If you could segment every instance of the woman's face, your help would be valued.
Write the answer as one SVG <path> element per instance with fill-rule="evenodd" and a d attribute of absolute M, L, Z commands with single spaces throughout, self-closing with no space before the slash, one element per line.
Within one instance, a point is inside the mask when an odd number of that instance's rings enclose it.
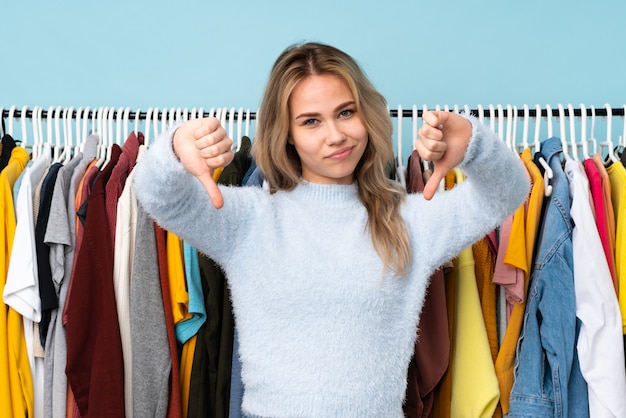
<path fill-rule="evenodd" d="M 292 93 L 289 101 L 290 123 L 288 142 L 294 146 L 301 160 L 302 178 L 310 182 L 330 184 L 352 184 L 355 168 L 364 153 L 368 140 L 368 134 L 361 118 L 357 112 L 355 100 L 347 84 L 340 78 L 333 75 L 309 75 L 297 84 Z"/>

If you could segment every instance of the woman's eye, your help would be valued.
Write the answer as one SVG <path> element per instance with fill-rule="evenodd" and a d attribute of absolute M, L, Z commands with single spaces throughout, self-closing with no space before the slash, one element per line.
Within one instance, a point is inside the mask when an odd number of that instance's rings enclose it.
<path fill-rule="evenodd" d="M 313 125 L 318 121 L 315 119 L 308 119 L 304 121 L 304 125 Z"/>
<path fill-rule="evenodd" d="M 350 109 L 346 109 L 342 111 L 339 116 L 342 117 L 348 117 L 353 114 L 353 111 Z"/>

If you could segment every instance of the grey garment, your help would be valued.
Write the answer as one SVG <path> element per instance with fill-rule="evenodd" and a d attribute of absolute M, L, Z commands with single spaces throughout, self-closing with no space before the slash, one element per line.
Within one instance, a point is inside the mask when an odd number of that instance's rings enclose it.
<path fill-rule="evenodd" d="M 96 157 L 98 140 L 98 136 L 89 136 L 85 143 L 84 153 L 78 153 L 73 159 L 60 169 L 53 193 L 51 210 L 44 240 L 50 247 L 50 262 L 53 280 L 59 301 L 57 309 L 52 312 L 46 341 L 44 365 L 44 418 L 66 417 L 67 381 L 65 371 L 67 351 L 65 333 L 61 318 L 65 303 L 73 264 L 75 244 L 75 198 L 77 189 L 89 163 Z"/>
<path fill-rule="evenodd" d="M 158 261 L 154 223 L 138 202 L 135 245 L 132 274 L 130 284 L 130 314 L 132 357 L 133 418 L 166 418 L 169 398 L 169 384 L 172 366 L 167 335 L 163 300 L 159 275 Z"/>

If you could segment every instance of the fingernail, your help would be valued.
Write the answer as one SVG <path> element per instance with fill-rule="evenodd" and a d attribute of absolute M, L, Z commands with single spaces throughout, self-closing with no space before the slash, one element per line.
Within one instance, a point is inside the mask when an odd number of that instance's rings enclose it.
<path fill-rule="evenodd" d="M 443 129 L 443 124 L 439 124 L 438 127 L 438 129 Z"/>

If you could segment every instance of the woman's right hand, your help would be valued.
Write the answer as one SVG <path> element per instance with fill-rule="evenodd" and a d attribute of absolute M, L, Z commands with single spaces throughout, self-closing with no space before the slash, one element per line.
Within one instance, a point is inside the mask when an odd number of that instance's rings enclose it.
<path fill-rule="evenodd" d="M 232 150 L 233 141 L 226 135 L 226 131 L 221 125 L 219 119 L 212 117 L 193 119 L 186 122 L 177 129 L 172 140 L 173 151 L 188 172 L 195 176 L 205 188 L 214 206 L 219 209 L 224 203 L 222 196 L 213 177 L 214 171 L 218 168 L 227 166 L 234 158 Z"/>

